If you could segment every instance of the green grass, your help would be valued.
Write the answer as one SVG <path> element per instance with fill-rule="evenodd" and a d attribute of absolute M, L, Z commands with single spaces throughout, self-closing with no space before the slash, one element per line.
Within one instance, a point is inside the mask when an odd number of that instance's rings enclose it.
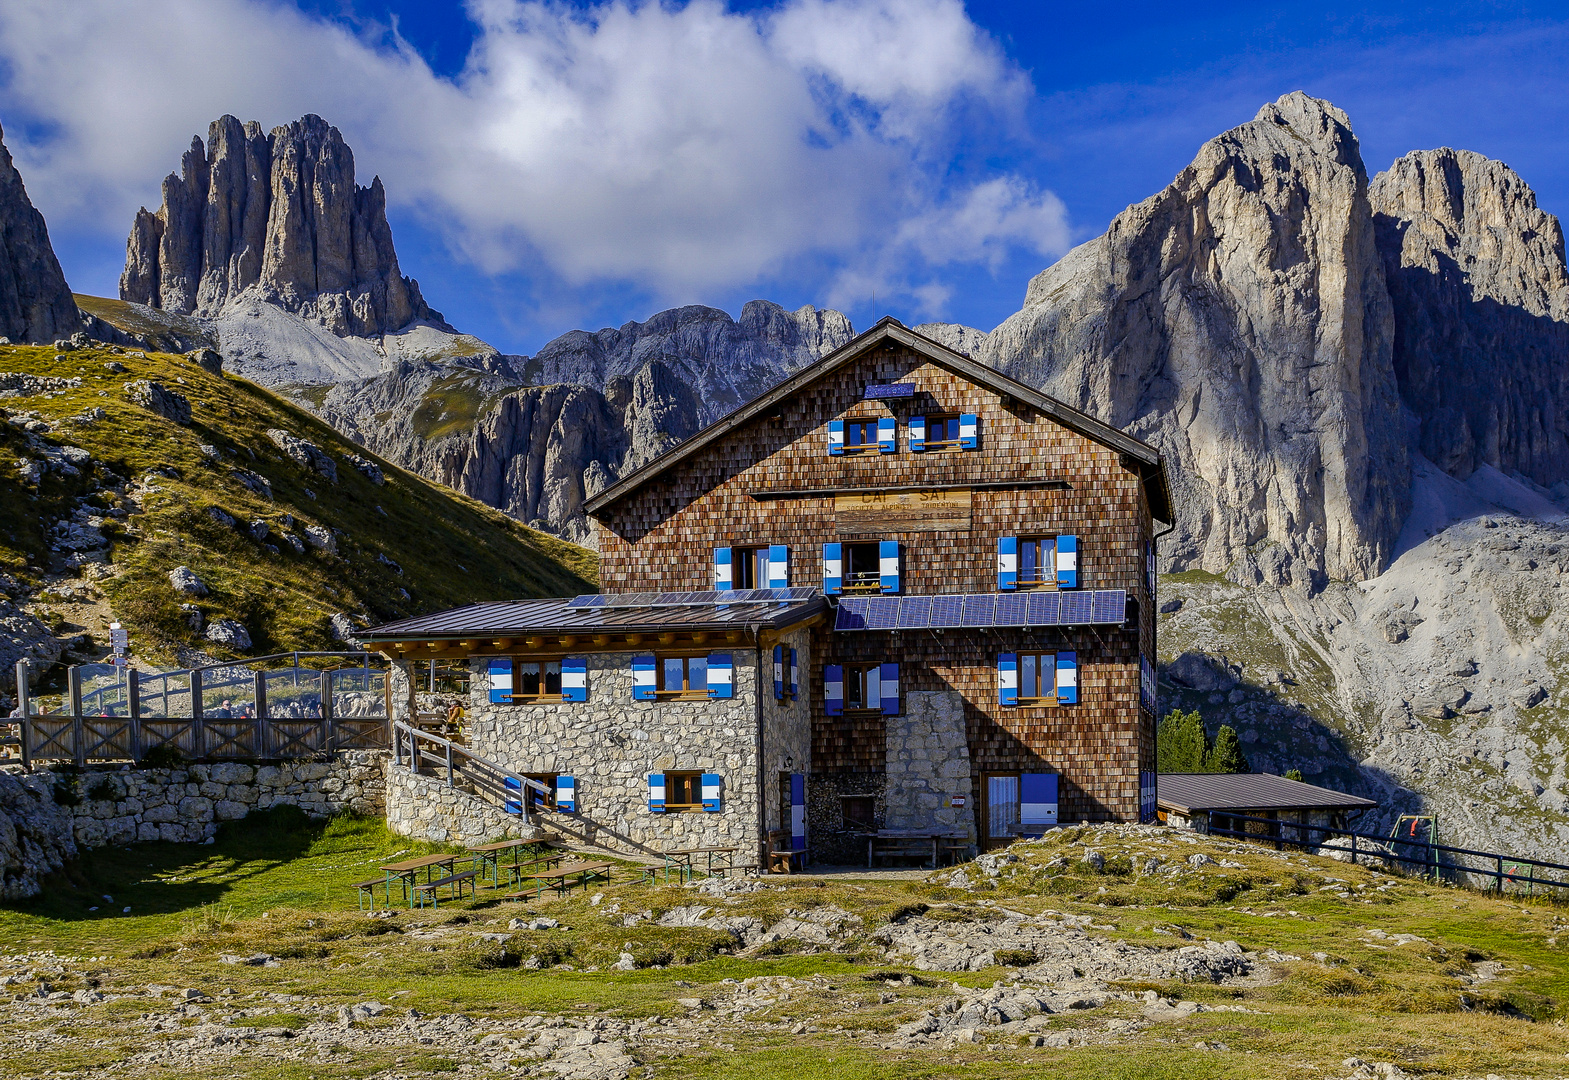
<path fill-rule="evenodd" d="M 15 461 L 32 453 L 18 427 L 0 423 L 0 568 L 33 581 L 49 556 L 46 528 L 86 494 L 104 511 L 125 501 L 94 486 L 118 478 L 135 482 L 156 467 L 173 467 L 178 478 L 152 477 L 160 491 L 143 499 L 144 512 L 108 525 L 117 574 L 102 585 L 116 617 L 128 626 L 138 655 L 166 661 L 195 641 L 166 575 L 175 565 L 189 565 L 213 592 L 201 602 L 207 617 L 236 617 L 251 630 L 255 653 L 331 647 L 327 619 L 337 611 L 358 612 L 380 621 L 487 600 L 591 592 L 597 571 L 593 553 L 525 527 L 490 507 L 382 462 L 387 484 L 377 487 L 348 462 L 349 454 L 366 454 L 304 410 L 241 378 L 212 376 L 181 357 L 159 354 L 137 357 L 97 347 L 70 352 L 57 364 L 51 348 L 0 347 L 0 370 L 83 379 L 83 386 L 57 397 L 43 395 L 4 402 L 9 410 L 35 412 L 54 426 L 47 440 L 88 450 L 96 459 L 87 474 L 72 478 L 49 472 L 37 492 L 21 485 Z M 298 556 L 274 538 L 275 554 L 239 530 L 220 525 L 208 513 L 214 506 L 243 523 L 261 517 L 277 528 L 283 514 L 293 515 L 298 533 L 309 523 L 341 530 L 337 557 L 311 548 Z M 122 384 L 137 378 L 152 378 L 190 399 L 194 416 L 189 427 L 176 426 L 127 401 Z M 286 458 L 264 433 L 270 428 L 284 429 L 319 444 L 337 462 L 338 482 L 332 485 Z M 273 501 L 253 493 L 235 478 L 234 469 L 251 470 L 272 482 Z M 59 422 L 98 406 L 109 416 L 89 427 Z M 201 453 L 202 443 L 219 448 L 217 462 Z M 103 366 L 112 360 L 130 370 L 114 374 Z M 402 575 L 377 559 L 380 555 L 400 565 Z"/>
<path fill-rule="evenodd" d="M 438 378 L 425 393 L 413 415 L 413 429 L 424 440 L 435 440 L 448 435 L 471 431 L 480 417 L 500 395 L 486 393 L 477 385 L 484 377 L 481 372 L 459 372 Z"/>
<path fill-rule="evenodd" d="M 741 1023 L 636 1052 L 658 1077 L 956 1078 L 1333 1076 L 1346 1056 L 1393 1062 L 1422 1077 L 1561 1075 L 1569 972 L 1564 907 L 1514 896 L 1492 897 L 1301 855 L 1204 840 L 1166 845 L 1172 856 L 1203 852 L 1241 865 L 1185 868 L 1180 881 L 1139 873 L 1136 852 L 1151 841 L 1067 828 L 1043 844 L 1016 847 L 1025 858 L 989 886 L 965 891 L 922 882 L 852 878 L 771 880 L 769 890 L 718 902 L 678 887 L 640 885 L 623 869 L 614 883 L 559 899 L 503 905 L 492 894 L 372 921 L 356 911 L 351 885 L 390 858 L 433 848 L 389 835 L 380 820 L 345 817 L 322 823 L 282 808 L 225 826 L 213 846 L 147 844 L 92 852 L 51 881 L 44 898 L 0 907 L 0 932 L 12 953 L 39 949 L 86 959 L 50 983 L 70 991 L 93 979 L 108 989 L 153 983 L 230 989 L 235 1003 L 252 1002 L 246 1026 L 304 1029 L 338 1005 L 374 999 L 431 1015 L 458 1011 L 474 1019 L 476 1032 L 528 1015 L 635 1019 L 685 1015 L 678 997 L 724 998 L 727 979 L 785 975 L 812 982 Z M 1014 974 L 1007 966 L 965 973 L 915 972 L 863 947 L 886 921 L 914 914 L 951 921 L 996 918 L 995 907 L 1089 915 L 1109 938 L 1170 948 L 1209 938 L 1300 957 L 1272 963 L 1278 978 L 1247 985 L 1141 982 L 1120 987 L 1248 1010 L 1207 1012 L 1111 1038 L 1106 1021 L 1138 1015 L 1128 1002 L 1054 1017 L 1050 1030 L 1076 1032 L 1088 1044 L 1064 1050 L 998 1043 L 885 1051 L 875 1045 L 883 1033 L 951 998 L 951 983 L 983 988 Z M 829 903 L 864 920 L 840 952 L 737 955 L 716 946 L 711 930 L 620 925 L 623 912 L 661 913 L 694 902 L 766 921 Z M 137 1048 L 116 1026 L 146 1010 L 146 999 L 131 999 L 73 1013 L 84 1039 L 47 1059 L 53 1069 L 105 1069 Z M 362 1076 L 395 1066 L 393 1050 L 336 1052 L 299 1076 Z M 520 933 L 504 946 L 477 937 L 535 909 L 562 922 L 560 929 Z M 450 1051 L 398 1047 L 405 1075 L 438 1075 L 452 1068 Z M 1506 965 L 1498 979 L 1467 989 L 1455 978 L 1484 958 Z M 606 967 L 622 948 L 670 966 L 623 972 Z M 265 951 L 283 959 L 273 968 L 221 964 L 220 955 Z M 546 948 L 573 970 L 514 967 L 527 953 Z M 234 1058 L 234 1076 L 292 1075 L 264 1057 L 250 1064 Z M 1426 942 L 1381 948 L 1369 929 L 1421 935 Z M 889 1003 L 878 998 L 889 972 L 916 975 Z M 0 1077 L 21 1076 L 41 1064 L 0 1059 Z M 1090 845 L 1107 857 L 1105 872 L 1095 872 L 1080 857 Z M 1351 899 L 1320 889 L 1325 876 L 1340 879 Z M 829 1030 L 838 1024 L 875 1034 L 857 1038 Z M 305 996 L 302 1004 L 271 1002 L 277 993 Z"/>
<path fill-rule="evenodd" d="M 216 346 L 215 336 L 203 328 L 198 320 L 172 313 L 152 310 L 117 299 L 74 294 L 78 308 L 128 333 L 144 337 L 160 348 L 175 348 L 171 331 L 190 341 L 201 341 Z"/>

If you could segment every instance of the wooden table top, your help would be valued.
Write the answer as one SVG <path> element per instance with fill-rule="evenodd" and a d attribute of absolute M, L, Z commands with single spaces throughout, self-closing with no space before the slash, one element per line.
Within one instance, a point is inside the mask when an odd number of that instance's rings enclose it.
<path fill-rule="evenodd" d="M 663 854 L 671 856 L 682 855 L 690 855 L 704 853 L 729 853 L 737 851 L 737 847 L 703 847 L 663 852 Z"/>
<path fill-rule="evenodd" d="M 519 847 L 544 844 L 544 841 L 519 839 L 513 839 L 489 844 L 467 847 L 467 851 L 478 853 L 490 853 Z"/>
<path fill-rule="evenodd" d="M 445 855 L 437 854 L 403 861 L 379 867 L 386 872 L 405 872 L 453 861 L 463 856 L 450 854 Z"/>
<path fill-rule="evenodd" d="M 867 835 L 877 838 L 898 839 L 924 839 L 961 837 L 966 834 L 950 831 L 928 830 L 891 830 L 883 829 Z"/>
<path fill-rule="evenodd" d="M 550 879 L 567 876 L 576 873 L 610 869 L 612 864 L 608 862 L 598 862 L 600 863 L 577 864 L 570 866 L 542 872 L 532 875 L 537 879 Z"/>

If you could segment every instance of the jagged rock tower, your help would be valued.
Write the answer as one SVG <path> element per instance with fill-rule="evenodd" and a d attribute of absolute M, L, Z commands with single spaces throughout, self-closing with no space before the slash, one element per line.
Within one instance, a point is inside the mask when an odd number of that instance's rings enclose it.
<path fill-rule="evenodd" d="M 385 211 L 385 193 L 378 176 L 368 188 L 356 187 L 353 155 L 337 129 L 313 114 L 264 134 L 259 124 L 226 115 L 210 125 L 206 148 L 197 137 L 183 158 L 181 175 L 170 174 L 162 183 L 163 204 L 155 215 L 141 208 L 130 232 L 120 298 L 183 314 L 217 315 L 227 302 L 249 292 L 320 324 L 340 336 L 375 337 L 421 319 L 451 330 L 423 300 L 416 281 L 401 275 Z"/>
<path fill-rule="evenodd" d="M 0 335 L 14 342 L 47 343 L 81 330 L 81 317 L 52 247 L 43 215 L 32 205 L 21 178 L 3 142 L 3 130 L 0 130 Z"/>

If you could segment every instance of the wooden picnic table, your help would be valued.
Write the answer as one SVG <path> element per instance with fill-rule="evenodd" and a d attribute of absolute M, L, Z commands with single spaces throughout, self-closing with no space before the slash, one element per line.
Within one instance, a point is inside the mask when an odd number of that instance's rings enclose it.
<path fill-rule="evenodd" d="M 456 861 L 464 856 L 460 854 L 437 854 L 410 859 L 380 867 L 385 876 L 385 888 L 387 903 L 390 908 L 390 885 L 392 880 L 398 879 L 409 899 L 409 905 L 413 906 L 413 896 L 411 891 L 420 870 L 426 870 L 427 884 L 434 879 L 433 868 L 439 866 L 450 866 L 447 876 L 454 872 Z"/>
<path fill-rule="evenodd" d="M 918 853 L 915 849 L 929 842 L 931 854 L 931 866 L 934 870 L 938 864 L 939 845 L 944 840 L 962 839 L 964 835 L 952 831 L 926 830 L 884 829 L 868 834 L 868 867 L 872 869 L 876 855 L 892 856 Z M 884 849 L 878 852 L 879 846 Z"/>
<path fill-rule="evenodd" d="M 548 842 L 536 840 L 514 839 L 468 847 L 467 851 L 472 852 L 480 869 L 487 865 L 493 867 L 492 879 L 499 887 L 499 876 L 501 868 L 500 857 L 506 851 L 510 850 L 513 856 L 511 867 L 512 875 L 521 875 L 523 869 L 520 858 L 523 849 L 529 849 L 533 857 L 530 866 L 535 869 L 542 863 L 548 868 L 562 859 L 561 854 L 551 850 Z"/>
<path fill-rule="evenodd" d="M 557 890 L 558 895 L 562 895 L 575 884 L 586 884 L 598 875 L 609 881 L 609 872 L 612 864 L 608 862 L 598 862 L 572 865 L 532 874 L 537 884 L 536 898 L 541 895 L 544 887 L 549 884 Z"/>
<path fill-rule="evenodd" d="M 714 855 L 719 854 L 733 855 L 739 849 L 734 846 L 711 846 L 663 852 L 666 863 L 666 882 L 670 869 L 675 868 L 683 879 L 695 871 L 693 860 L 696 855 L 706 855 L 706 872 L 712 877 L 714 869 Z"/>

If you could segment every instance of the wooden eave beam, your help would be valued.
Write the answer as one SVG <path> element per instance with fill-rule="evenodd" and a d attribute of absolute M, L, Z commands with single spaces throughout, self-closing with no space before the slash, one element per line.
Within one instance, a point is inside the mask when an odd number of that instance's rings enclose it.
<path fill-rule="evenodd" d="M 1066 480 L 1023 480 L 926 484 L 890 485 L 870 487 L 817 488 L 813 489 L 762 489 L 746 492 L 752 499 L 758 501 L 793 498 L 830 497 L 845 495 L 858 495 L 936 491 L 1029 489 L 1069 490 L 1071 486 Z"/>

